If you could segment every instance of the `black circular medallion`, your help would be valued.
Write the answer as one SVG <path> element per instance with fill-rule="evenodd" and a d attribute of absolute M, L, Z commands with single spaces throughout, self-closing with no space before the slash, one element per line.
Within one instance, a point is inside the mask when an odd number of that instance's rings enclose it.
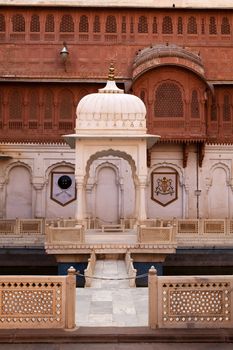
<path fill-rule="evenodd" d="M 58 180 L 58 186 L 63 190 L 68 189 L 72 184 L 72 179 L 67 175 L 62 175 Z"/>

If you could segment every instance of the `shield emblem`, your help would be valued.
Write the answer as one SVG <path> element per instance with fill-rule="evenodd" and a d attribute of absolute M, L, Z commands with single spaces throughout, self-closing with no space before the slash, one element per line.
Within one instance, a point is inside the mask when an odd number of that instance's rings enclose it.
<path fill-rule="evenodd" d="M 76 199 L 76 194 L 75 177 L 74 173 L 69 173 L 65 172 L 63 173 L 57 172 L 53 172 L 52 174 L 51 191 L 51 199 L 59 204 L 63 206 L 65 206 L 70 203 Z"/>
<path fill-rule="evenodd" d="M 177 172 L 173 171 L 175 172 L 152 172 L 151 177 L 151 199 L 163 206 L 166 206 L 171 203 L 177 199 Z"/>

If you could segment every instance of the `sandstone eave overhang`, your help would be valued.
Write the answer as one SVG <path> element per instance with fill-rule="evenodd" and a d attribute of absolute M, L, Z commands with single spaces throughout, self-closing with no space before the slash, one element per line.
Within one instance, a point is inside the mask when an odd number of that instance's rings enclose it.
<path fill-rule="evenodd" d="M 160 2 L 152 0 L 135 0 L 133 1 L 125 0 L 68 0 L 29 0 L 0 0 L 0 6 L 19 6 L 42 7 L 71 7 L 82 8 L 89 7 L 98 8 L 135 8 L 172 9 L 204 9 L 202 10 L 211 9 L 232 9 L 233 7 L 232 0 L 225 0 L 221 2 L 218 0 L 209 0 L 205 2 L 198 0 L 164 0 Z"/>
<path fill-rule="evenodd" d="M 130 135 L 126 135 L 108 134 L 109 135 L 103 134 L 94 135 L 88 134 L 70 134 L 68 135 L 64 135 L 63 137 L 72 149 L 76 148 L 75 147 L 76 140 L 104 140 L 102 139 L 109 140 L 124 140 L 128 139 L 133 140 L 146 140 L 147 142 L 147 147 L 148 149 L 152 147 L 160 138 L 160 136 L 159 135 L 145 134 Z"/>

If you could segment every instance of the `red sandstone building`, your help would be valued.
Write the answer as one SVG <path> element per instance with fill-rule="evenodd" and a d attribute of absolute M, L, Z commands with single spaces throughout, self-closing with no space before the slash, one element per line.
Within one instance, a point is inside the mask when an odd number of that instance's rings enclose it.
<path fill-rule="evenodd" d="M 75 200 L 60 203 L 53 198 L 53 178 L 59 174 L 74 174 L 75 155 L 65 142 L 62 135 L 74 133 L 76 106 L 83 96 L 95 92 L 105 84 L 110 63 L 114 63 L 116 81 L 119 87 L 143 100 L 147 109 L 147 123 L 148 133 L 161 135 L 160 141 L 148 150 L 147 213 L 148 218 L 158 217 L 167 218 L 232 218 L 233 202 L 233 138 L 232 133 L 233 107 L 233 5 L 228 1 L 208 1 L 205 7 L 199 2 L 164 1 L 159 5 L 150 0 L 144 2 L 139 0 L 134 3 L 124 0 L 118 2 L 100 1 L 48 1 L 8 0 L 0 2 L 0 149 L 1 153 L 0 184 L 0 219 L 75 217 Z M 130 195 L 133 185 L 128 164 L 113 158 L 97 160 L 90 172 L 90 179 L 86 182 L 87 216 L 104 218 L 106 207 L 97 205 L 105 192 L 103 184 L 111 177 L 115 193 L 113 216 L 110 221 L 117 221 L 121 218 L 132 218 L 134 194 Z M 176 193 L 173 200 L 162 201 L 152 196 L 153 176 L 172 173 Z M 96 187 L 102 181 L 101 190 Z"/>

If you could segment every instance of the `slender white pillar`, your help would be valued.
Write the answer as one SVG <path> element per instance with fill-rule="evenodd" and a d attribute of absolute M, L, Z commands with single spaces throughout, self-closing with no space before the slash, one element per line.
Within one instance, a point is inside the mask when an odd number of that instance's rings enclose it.
<path fill-rule="evenodd" d="M 140 199 L 139 204 L 139 208 L 138 217 L 140 221 L 143 220 L 147 219 L 146 206 L 146 178 L 142 178 L 144 179 L 139 179 L 139 197 Z"/>
<path fill-rule="evenodd" d="M 76 180 L 77 198 L 76 215 L 76 219 L 79 220 L 83 220 L 84 218 L 84 206 L 85 208 L 84 201 L 84 182 L 83 178 L 77 177 L 76 176 Z"/>

